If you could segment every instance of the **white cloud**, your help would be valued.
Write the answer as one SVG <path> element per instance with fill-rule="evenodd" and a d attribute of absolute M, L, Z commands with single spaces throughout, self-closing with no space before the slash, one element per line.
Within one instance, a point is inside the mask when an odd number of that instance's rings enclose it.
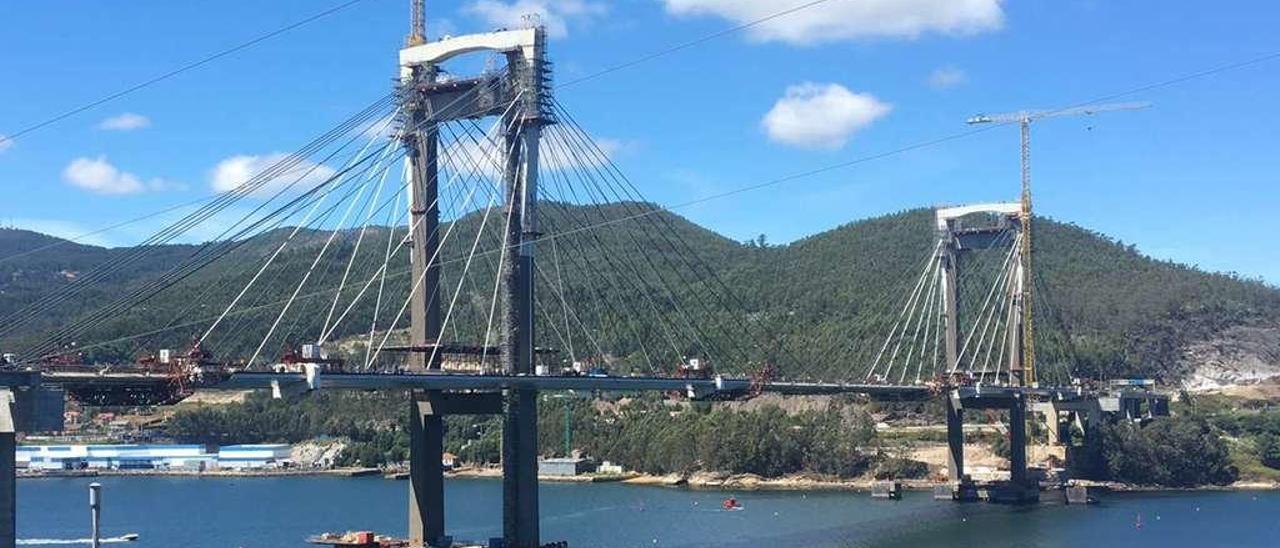
<path fill-rule="evenodd" d="M 109 162 L 104 154 L 95 158 L 81 157 L 72 160 L 63 171 L 63 179 L 68 183 L 79 188 L 98 194 L 116 195 L 131 194 L 147 191 L 159 191 L 182 187 L 181 186 L 161 179 L 152 179 L 145 182 L 136 175 L 121 170 Z"/>
<path fill-rule="evenodd" d="M 134 113 L 127 112 L 105 119 L 98 124 L 98 128 L 103 130 L 120 131 L 130 131 L 145 128 L 151 126 L 151 120 L 146 116 Z"/>
<path fill-rule="evenodd" d="M 788 87 L 783 97 L 776 102 L 760 122 L 772 141 L 804 148 L 819 149 L 837 149 L 843 146 L 853 134 L 889 113 L 893 107 L 869 94 L 855 93 L 838 84 L 820 84 L 808 82 Z"/>
<path fill-rule="evenodd" d="M 928 32 L 961 37 L 999 29 L 1004 24 L 1003 0 L 837 0 L 814 5 L 764 22 L 748 30 L 752 38 L 761 41 L 775 41 L 799 45 L 867 38 L 916 38 Z M 803 5 L 801 0 L 662 0 L 668 12 L 677 15 L 714 15 L 742 24 L 768 17 L 788 8 Z"/>
<path fill-rule="evenodd" d="M 285 153 L 276 152 L 263 155 L 235 155 L 220 161 L 211 171 L 209 176 L 212 189 L 217 192 L 225 192 L 233 190 L 288 157 Z M 254 194 L 269 196 L 291 184 L 295 184 L 295 188 L 309 188 L 331 178 L 336 174 L 335 170 L 325 165 L 315 163 L 305 159 L 272 177 L 255 190 Z"/>
<path fill-rule="evenodd" d="M 463 10 L 482 19 L 491 26 L 506 28 L 520 28 L 526 26 L 525 16 L 534 16 L 546 28 L 549 35 L 554 38 L 561 38 L 568 35 L 568 25 L 571 20 L 584 21 L 604 14 L 607 10 L 606 4 L 587 0 L 516 0 L 509 2 L 498 0 L 473 0 L 464 6 Z"/>
<path fill-rule="evenodd" d="M 962 84 L 967 81 L 967 75 L 963 70 L 953 66 L 948 66 L 936 69 L 929 74 L 928 82 L 929 86 L 935 89 L 948 89 Z"/>
<path fill-rule="evenodd" d="M 6 135 L 0 133 L 0 153 L 4 152 L 13 146 L 15 142 L 12 138 L 10 138 Z"/>

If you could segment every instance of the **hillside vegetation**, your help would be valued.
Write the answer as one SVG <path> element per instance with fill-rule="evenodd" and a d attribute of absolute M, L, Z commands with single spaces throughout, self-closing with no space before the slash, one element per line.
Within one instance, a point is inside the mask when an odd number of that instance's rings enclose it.
<path fill-rule="evenodd" d="M 562 359 L 604 359 L 620 370 L 670 369 L 681 357 L 715 352 L 723 370 L 745 372 L 749 361 L 772 360 L 790 376 L 842 379 L 862 370 L 881 342 L 932 245 L 932 211 L 919 209 L 851 223 L 783 246 L 734 242 L 650 204 L 623 203 L 600 206 L 545 204 L 540 211 L 545 232 L 568 234 L 539 247 L 539 331 L 543 343 L 560 347 Z M 1148 258 L 1130 246 L 1074 225 L 1043 219 L 1036 223 L 1037 335 L 1045 360 L 1057 360 L 1084 376 L 1144 375 L 1175 379 L 1187 373 L 1181 350 L 1234 326 L 1280 326 L 1280 291 L 1263 283 Z M 351 279 L 335 308 L 331 289 L 339 285 L 359 231 L 345 231 L 332 243 L 335 260 L 323 262 L 271 339 L 263 344 L 263 335 L 329 235 L 315 230 L 298 235 L 239 303 L 251 313 L 229 315 L 209 339 L 208 347 L 221 357 L 246 359 L 261 345 L 261 359 L 274 359 L 284 346 L 316 339 L 329 318 L 338 316 L 383 261 L 387 243 L 403 236 L 386 228 L 369 229 L 348 275 Z M 40 316 L 27 319 L 0 342 L 0 348 L 22 348 L 94 308 L 143 285 L 200 248 L 189 245 L 110 249 L 56 241 L 50 237 L 21 230 L 0 230 L 0 316 L 6 316 L 91 272 L 95 266 L 133 252 L 146 257 Z M 96 322 L 73 341 L 95 360 L 123 359 L 162 347 L 180 348 L 205 331 L 289 232 L 284 228 L 241 242 L 225 257 L 132 308 Z M 472 240 L 456 238 L 445 241 L 443 287 L 461 303 L 447 335 L 454 341 L 482 341 L 493 288 L 494 252 L 465 263 Z M 407 254 L 400 251 L 391 258 L 379 322 L 384 327 L 408 293 Z M 364 341 L 374 316 L 374 298 L 357 301 L 328 340 Z M 482 220 L 473 214 L 458 221 L 460 227 L 476 227 Z M 486 236 L 480 248 L 493 249 Z"/>

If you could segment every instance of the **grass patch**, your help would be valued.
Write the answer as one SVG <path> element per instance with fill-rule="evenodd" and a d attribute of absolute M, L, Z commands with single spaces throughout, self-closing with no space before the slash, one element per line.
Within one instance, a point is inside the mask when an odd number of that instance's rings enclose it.
<path fill-rule="evenodd" d="M 1261 463 L 1258 451 L 1253 438 L 1227 438 L 1230 462 L 1239 470 L 1239 479 L 1243 481 L 1265 481 L 1280 482 L 1280 471 L 1266 466 Z"/>

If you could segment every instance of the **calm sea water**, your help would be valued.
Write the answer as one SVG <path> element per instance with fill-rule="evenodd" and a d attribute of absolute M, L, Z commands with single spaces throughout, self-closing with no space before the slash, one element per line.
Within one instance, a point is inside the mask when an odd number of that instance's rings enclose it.
<path fill-rule="evenodd" d="M 1217 492 L 1105 496 L 1102 505 L 1082 507 L 1048 503 L 1024 508 L 933 501 L 928 493 L 910 493 L 901 501 L 877 501 L 862 493 L 736 492 L 743 511 L 727 512 L 719 508 L 725 492 L 602 484 L 545 484 L 541 486 L 542 528 L 545 540 L 565 540 L 578 547 L 729 546 L 963 546 L 1005 547 L 1064 546 L 1280 546 L 1280 492 Z M 333 478 L 311 477 L 220 479 L 142 477 L 97 479 L 104 487 L 104 535 L 140 533 L 139 547 L 301 547 L 305 536 L 318 532 L 368 528 L 402 535 L 405 531 L 407 483 L 376 478 Z M 90 479 L 19 480 L 18 527 L 19 539 L 72 539 L 85 537 L 88 529 L 87 489 Z M 500 532 L 500 483 L 495 480 L 448 480 L 448 529 L 458 538 L 483 539 Z"/>

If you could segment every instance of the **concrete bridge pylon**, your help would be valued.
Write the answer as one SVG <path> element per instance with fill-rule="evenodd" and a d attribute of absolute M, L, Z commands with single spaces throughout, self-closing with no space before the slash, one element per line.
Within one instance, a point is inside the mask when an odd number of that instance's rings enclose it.
<path fill-rule="evenodd" d="M 540 236 L 536 218 L 540 139 L 543 126 L 553 122 L 547 108 L 550 91 L 543 28 L 535 27 L 453 37 L 431 42 L 419 38 L 400 51 L 401 138 L 406 149 L 411 193 L 412 275 L 409 369 L 420 373 L 440 370 L 442 354 L 441 325 L 439 214 L 438 126 L 446 121 L 498 116 L 501 128 L 499 157 L 506 223 L 499 268 L 501 281 L 498 356 L 503 374 L 533 375 L 535 354 L 534 311 L 535 240 Z M 416 393 L 410 403 L 411 432 L 410 541 L 415 545 L 449 545 L 443 518 L 443 417 L 449 413 L 502 413 L 504 417 L 503 442 L 503 546 L 514 548 L 539 546 L 537 479 L 537 391 L 533 388 L 505 388 L 501 402 L 486 395 L 450 395 L 434 389 Z M 506 71 L 469 78 L 441 78 L 441 64 L 454 57 L 478 52 L 503 54 L 507 62 Z"/>

